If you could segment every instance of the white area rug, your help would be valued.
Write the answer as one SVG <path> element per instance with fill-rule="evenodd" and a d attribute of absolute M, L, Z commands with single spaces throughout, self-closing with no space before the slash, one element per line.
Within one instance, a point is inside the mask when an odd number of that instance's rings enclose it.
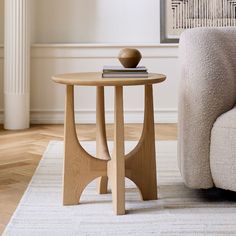
<path fill-rule="evenodd" d="M 103 195 L 97 195 L 94 181 L 88 186 L 82 196 L 81 204 L 76 206 L 62 206 L 62 175 L 63 153 L 63 146 L 62 142 L 50 142 L 48 147 L 32 180 L 19 205 L 4 233 L 5 236 L 78 236 L 131 235 L 140 236 L 153 235 L 157 236 L 162 235 L 170 236 L 177 235 L 236 235 L 236 206 L 235 193 L 218 190 L 212 190 L 208 191 L 187 189 L 183 184 L 177 167 L 176 152 L 176 142 L 161 141 L 157 143 L 158 181 L 158 188 L 159 200 L 142 202 L 135 186 L 128 180 L 126 186 L 126 204 L 127 214 L 123 216 L 115 216 L 112 211 L 111 194 Z M 83 142 L 83 146 L 91 153 L 95 153 L 94 142 Z M 127 142 L 126 147 L 127 151 L 134 147 L 135 142 Z"/>

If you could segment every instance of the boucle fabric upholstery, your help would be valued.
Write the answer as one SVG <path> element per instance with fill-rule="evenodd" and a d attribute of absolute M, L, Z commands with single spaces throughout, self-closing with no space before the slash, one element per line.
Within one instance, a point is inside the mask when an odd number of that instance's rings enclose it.
<path fill-rule="evenodd" d="M 236 105 L 233 109 L 223 114 L 218 118 L 214 124 L 211 134 L 210 162 L 210 166 L 213 180 L 216 187 L 222 188 L 230 190 L 236 191 Z"/>
<path fill-rule="evenodd" d="M 220 115 L 233 108 L 236 101 L 236 27 L 226 28 L 198 28 L 187 30 L 181 35 L 180 42 L 180 56 L 181 76 L 179 98 L 179 121 L 178 154 L 180 171 L 187 186 L 194 188 L 209 188 L 214 186 L 210 166 L 210 150 L 211 130 L 215 121 Z"/>

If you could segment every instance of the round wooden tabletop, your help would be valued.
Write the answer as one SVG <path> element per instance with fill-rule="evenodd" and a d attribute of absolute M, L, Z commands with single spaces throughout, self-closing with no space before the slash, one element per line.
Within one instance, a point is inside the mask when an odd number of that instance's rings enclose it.
<path fill-rule="evenodd" d="M 102 78 L 102 73 L 93 72 L 90 72 L 86 73 L 76 73 L 66 74 L 56 75 L 51 78 L 55 82 L 67 85 L 71 85 L 92 86 L 121 86 L 140 85 L 153 84 L 163 82 L 166 78 L 166 76 L 162 74 L 150 73 L 149 72 L 148 78 Z"/>

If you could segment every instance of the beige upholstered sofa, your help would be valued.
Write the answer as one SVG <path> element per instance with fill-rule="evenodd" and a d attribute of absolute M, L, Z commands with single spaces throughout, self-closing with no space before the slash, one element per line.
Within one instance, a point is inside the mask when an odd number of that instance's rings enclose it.
<path fill-rule="evenodd" d="M 181 79 L 179 91 L 179 122 L 178 157 L 180 170 L 186 185 L 192 188 L 210 188 L 215 186 L 221 188 L 236 191 L 236 88 L 236 26 L 229 28 L 198 28 L 185 31 L 182 35 L 180 41 L 180 53 Z"/>

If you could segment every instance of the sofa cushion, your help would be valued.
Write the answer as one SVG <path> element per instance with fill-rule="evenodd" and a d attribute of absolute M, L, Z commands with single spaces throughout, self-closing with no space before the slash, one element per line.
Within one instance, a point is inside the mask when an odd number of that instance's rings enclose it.
<path fill-rule="evenodd" d="M 180 48 L 179 46 L 181 75 L 179 90 L 178 125 L 178 157 L 180 170 L 184 181 L 186 185 L 192 188 L 212 188 L 214 184 L 211 174 L 210 163 L 210 151 L 211 131 L 215 121 L 218 117 L 232 108 L 236 102 L 236 27 L 217 28 L 196 28 L 184 31 L 180 39 Z"/>
<path fill-rule="evenodd" d="M 212 129 L 211 136 L 210 159 L 210 164 L 212 175 L 213 181 L 216 187 L 222 188 L 230 190 L 236 191 L 236 105 L 234 108 L 218 117 Z"/>

